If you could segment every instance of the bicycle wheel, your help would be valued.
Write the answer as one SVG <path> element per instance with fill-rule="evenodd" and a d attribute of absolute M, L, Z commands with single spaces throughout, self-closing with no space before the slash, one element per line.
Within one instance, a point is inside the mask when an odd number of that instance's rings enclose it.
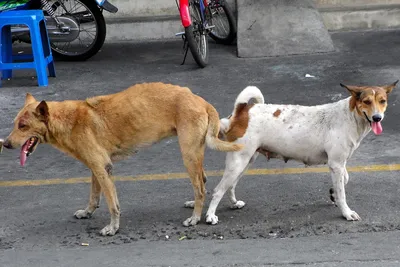
<path fill-rule="evenodd" d="M 210 37 L 218 43 L 229 45 L 235 40 L 237 33 L 236 21 L 233 13 L 227 2 L 224 0 L 212 0 L 209 6 L 209 10 L 211 11 L 212 17 L 212 21 L 215 27 L 211 31 L 209 34 Z"/>
<path fill-rule="evenodd" d="M 200 7 L 198 1 L 189 1 L 189 9 L 191 20 L 192 21 L 191 25 L 185 28 L 185 34 L 187 42 L 193 57 L 197 64 L 203 69 L 208 63 L 208 53 L 209 49 L 208 44 L 207 32 L 204 26 L 200 11 Z"/>

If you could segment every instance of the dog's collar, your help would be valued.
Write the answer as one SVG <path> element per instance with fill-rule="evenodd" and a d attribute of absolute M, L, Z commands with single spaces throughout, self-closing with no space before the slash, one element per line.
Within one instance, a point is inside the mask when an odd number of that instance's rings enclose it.
<path fill-rule="evenodd" d="M 367 120 L 371 125 L 372 122 L 371 121 L 368 117 L 365 112 L 363 112 Z"/>

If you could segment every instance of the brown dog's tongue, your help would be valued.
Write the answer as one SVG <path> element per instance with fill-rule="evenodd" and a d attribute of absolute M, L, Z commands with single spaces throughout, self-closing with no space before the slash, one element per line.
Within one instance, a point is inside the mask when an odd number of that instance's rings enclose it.
<path fill-rule="evenodd" d="M 373 131 L 376 135 L 380 135 L 381 134 L 383 130 L 381 124 L 381 122 L 372 122 L 371 125 L 371 127 Z"/>
<path fill-rule="evenodd" d="M 29 140 L 21 147 L 20 156 L 20 162 L 21 166 L 24 166 L 25 163 L 27 158 L 27 155 L 25 151 L 29 150 L 28 149 Z"/>

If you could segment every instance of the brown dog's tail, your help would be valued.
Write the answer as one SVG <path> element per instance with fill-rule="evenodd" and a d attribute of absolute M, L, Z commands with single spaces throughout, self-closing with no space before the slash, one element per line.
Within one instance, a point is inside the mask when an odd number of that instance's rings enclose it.
<path fill-rule="evenodd" d="M 242 149 L 243 145 L 220 140 L 218 137 L 220 125 L 219 119 L 219 115 L 215 108 L 211 105 L 209 105 L 207 110 L 209 119 L 208 122 L 208 127 L 206 137 L 206 144 L 212 149 L 225 152 L 238 151 Z"/>

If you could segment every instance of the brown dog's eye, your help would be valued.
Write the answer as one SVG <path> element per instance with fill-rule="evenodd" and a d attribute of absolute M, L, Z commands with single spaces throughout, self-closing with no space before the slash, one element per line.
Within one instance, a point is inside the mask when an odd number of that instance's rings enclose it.
<path fill-rule="evenodd" d="M 18 125 L 18 129 L 22 129 L 26 128 L 26 125 L 20 122 Z"/>
<path fill-rule="evenodd" d="M 369 105 L 371 104 L 371 101 L 370 100 L 366 100 L 365 99 L 364 104 Z"/>
<path fill-rule="evenodd" d="M 381 104 L 385 104 L 386 102 L 386 100 L 381 100 L 380 102 Z"/>

